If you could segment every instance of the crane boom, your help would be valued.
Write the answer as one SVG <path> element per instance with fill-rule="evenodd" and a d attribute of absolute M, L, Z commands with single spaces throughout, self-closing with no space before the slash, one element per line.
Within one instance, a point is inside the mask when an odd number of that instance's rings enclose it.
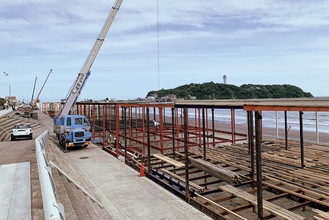
<path fill-rule="evenodd" d="M 37 80 L 37 76 L 36 75 L 33 88 L 31 100 L 30 105 L 32 105 L 34 96 L 35 89 Z"/>
<path fill-rule="evenodd" d="M 39 99 L 39 97 L 48 79 L 50 75 L 53 71 L 51 68 L 41 88 L 37 96 L 32 105 L 32 108 L 35 108 L 37 103 L 38 103 Z"/>
<path fill-rule="evenodd" d="M 70 90 L 68 95 L 64 106 L 59 116 L 60 119 L 63 115 L 65 115 L 69 114 L 70 109 L 73 107 L 77 99 L 80 94 L 82 89 L 86 82 L 90 74 L 90 70 L 95 59 L 102 45 L 110 27 L 111 27 L 113 21 L 121 5 L 123 0 L 116 0 L 101 30 L 95 43 L 79 73 Z"/>

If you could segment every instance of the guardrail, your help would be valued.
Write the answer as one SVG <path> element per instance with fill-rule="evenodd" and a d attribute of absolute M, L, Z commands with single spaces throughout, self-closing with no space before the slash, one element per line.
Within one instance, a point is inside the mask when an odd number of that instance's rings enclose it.
<path fill-rule="evenodd" d="M 55 192 L 56 194 L 56 188 L 52 177 L 51 168 L 48 164 L 45 153 L 45 149 L 48 142 L 48 137 L 49 135 L 48 130 L 35 139 L 36 153 L 38 166 L 40 183 L 41 187 L 42 196 L 45 219 L 65 219 L 64 210 L 64 206 L 56 201 Z"/>

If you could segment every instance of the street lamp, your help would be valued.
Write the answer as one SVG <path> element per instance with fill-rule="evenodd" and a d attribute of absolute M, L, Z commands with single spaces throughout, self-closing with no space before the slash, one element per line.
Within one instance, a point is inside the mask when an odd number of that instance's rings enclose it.
<path fill-rule="evenodd" d="M 10 87 L 10 85 L 8 83 L 8 78 L 7 78 L 9 74 L 5 72 L 3 72 L 5 77 L 6 77 L 5 92 L 5 96 L 10 96 L 10 91 L 9 93 Z M 7 91 L 6 86 L 8 86 L 8 94 Z"/>

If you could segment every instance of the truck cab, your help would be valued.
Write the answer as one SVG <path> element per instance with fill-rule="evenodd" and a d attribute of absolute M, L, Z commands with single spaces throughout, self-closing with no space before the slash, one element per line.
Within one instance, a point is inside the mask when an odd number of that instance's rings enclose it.
<path fill-rule="evenodd" d="M 83 115 L 65 115 L 55 121 L 54 132 L 56 135 L 58 139 L 61 146 L 65 149 L 69 147 L 79 146 L 82 147 L 86 147 L 90 144 L 91 140 L 91 131 L 90 133 L 91 126 L 87 118 Z"/>

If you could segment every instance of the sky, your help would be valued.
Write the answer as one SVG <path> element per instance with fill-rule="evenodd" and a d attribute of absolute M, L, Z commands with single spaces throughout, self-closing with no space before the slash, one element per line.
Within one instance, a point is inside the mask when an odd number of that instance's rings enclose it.
<path fill-rule="evenodd" d="M 185 84 L 210 82 L 223 83 L 223 76 L 227 75 L 227 83 L 239 86 L 246 84 L 288 84 L 295 85 L 316 96 L 329 96 L 329 0 L 190 0 L 186 1 L 168 0 L 124 0 L 91 69 L 91 74 L 78 100 L 90 99 L 97 100 L 108 98 L 113 99 L 127 99 L 144 98 L 149 91 L 174 88 Z M 31 100 L 35 78 L 37 79 L 34 97 L 38 94 L 49 72 L 53 70 L 39 97 L 41 101 L 58 101 L 65 98 L 84 63 L 115 1 L 111 0 L 69 0 L 0 0 L 0 97 L 12 95 L 25 102 Z"/>

